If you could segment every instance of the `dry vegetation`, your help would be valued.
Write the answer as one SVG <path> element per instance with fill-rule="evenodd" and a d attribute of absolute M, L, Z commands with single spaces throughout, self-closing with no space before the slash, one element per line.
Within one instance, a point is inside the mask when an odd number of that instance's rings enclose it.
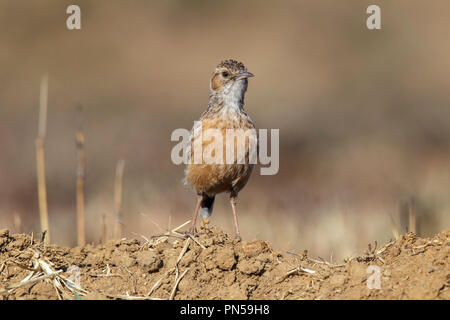
<path fill-rule="evenodd" d="M 0 230 L 0 245 L 0 294 L 3 299 L 302 299 L 448 299 L 450 202 L 450 108 L 448 66 L 449 41 L 435 30 L 448 30 L 448 1 L 435 1 L 436 7 L 416 1 L 407 8 L 385 1 L 386 30 L 369 36 L 363 26 L 361 1 L 349 1 L 346 7 L 325 0 L 320 9 L 311 1 L 267 5 L 255 0 L 246 2 L 235 12 L 236 2 L 196 1 L 194 6 L 178 0 L 169 5 L 148 1 L 126 6 L 120 1 L 108 1 L 108 5 L 83 1 L 83 30 L 69 33 L 62 24 L 66 3 L 49 0 L 24 5 L 14 0 L 0 2 L 0 34 L 7 62 L 1 65 L 0 84 Z M 183 169 L 170 163 L 170 132 L 177 127 L 189 128 L 205 107 L 210 69 L 221 59 L 230 57 L 243 60 L 256 75 L 250 84 L 246 102 L 247 110 L 259 128 L 280 128 L 280 172 L 275 176 L 254 175 L 239 200 L 240 221 L 244 239 L 266 239 L 239 243 L 229 239 L 226 233 L 234 230 L 228 201 L 218 197 L 212 222 L 224 231 L 204 225 L 200 238 L 186 238 L 172 227 L 192 216 L 195 195 L 181 184 Z M 382 269 L 382 290 L 367 290 L 367 266 L 376 264 Z M 210 44 L 210 38 L 236 44 L 230 49 Z M 76 267 L 80 269 L 81 288 L 72 282 Z M 372 244 L 363 255 L 367 242 L 388 243 L 380 247 Z M 47 231 L 42 241 L 32 236 Z M 168 221 L 170 233 L 160 227 Z M 225 22 L 233 25 L 232 31 L 224 27 Z M 84 112 L 75 110 L 81 104 Z"/>
<path fill-rule="evenodd" d="M 46 244 L 25 234 L 9 234 L 8 230 L 0 230 L 0 295 L 5 299 L 119 299 L 134 300 L 157 299 L 450 299 L 450 230 L 444 231 L 431 238 L 420 238 L 411 233 L 405 234 L 398 239 L 382 246 L 369 246 L 365 253 L 348 258 L 341 264 L 333 264 L 321 259 L 310 258 L 306 251 L 301 253 L 283 253 L 274 251 L 269 243 L 260 240 L 239 242 L 231 239 L 216 227 L 209 227 L 208 221 L 204 220 L 200 229 L 200 237 L 184 239 L 179 227 L 164 234 L 143 240 L 125 239 L 108 242 L 97 246 L 89 245 L 83 247 L 67 248 Z M 381 289 L 368 289 L 367 283 L 371 275 L 367 273 L 367 267 L 376 265 L 380 268 Z"/>

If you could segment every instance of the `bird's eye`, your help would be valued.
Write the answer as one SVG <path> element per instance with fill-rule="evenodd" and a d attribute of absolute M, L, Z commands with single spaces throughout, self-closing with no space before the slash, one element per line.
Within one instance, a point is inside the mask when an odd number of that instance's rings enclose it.
<path fill-rule="evenodd" d="M 228 78 L 229 74 L 227 71 L 223 71 L 225 72 L 222 72 L 222 76 L 226 78 L 227 76 Z"/>

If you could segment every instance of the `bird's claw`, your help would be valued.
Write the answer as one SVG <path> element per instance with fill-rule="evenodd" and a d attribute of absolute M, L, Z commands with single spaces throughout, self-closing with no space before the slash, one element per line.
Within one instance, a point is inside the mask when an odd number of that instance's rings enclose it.
<path fill-rule="evenodd" d="M 189 238 L 191 236 L 196 237 L 200 236 L 200 233 L 198 233 L 196 227 L 192 227 L 187 231 L 185 233 L 185 238 Z"/>

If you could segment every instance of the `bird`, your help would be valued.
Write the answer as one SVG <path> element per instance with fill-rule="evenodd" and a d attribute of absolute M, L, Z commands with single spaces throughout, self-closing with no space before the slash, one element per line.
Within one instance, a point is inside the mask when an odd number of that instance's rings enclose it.
<path fill-rule="evenodd" d="M 188 159 L 185 171 L 185 184 L 189 185 L 196 191 L 198 198 L 189 234 L 196 234 L 196 222 L 198 214 L 204 218 L 211 217 L 216 194 L 229 193 L 231 206 L 233 211 L 236 234 L 236 239 L 241 240 L 236 209 L 237 197 L 239 192 L 245 187 L 252 173 L 254 162 L 250 161 L 258 147 L 258 140 L 254 123 L 244 110 L 244 99 L 248 84 L 248 78 L 255 76 L 247 70 L 243 63 L 232 59 L 228 59 L 220 62 L 215 68 L 210 79 L 209 100 L 207 108 L 201 115 L 198 121 L 194 122 L 190 135 L 187 151 Z M 202 150 L 215 146 L 216 136 L 212 140 L 208 129 L 213 129 L 220 133 L 224 140 L 222 158 L 219 151 L 212 148 L 211 155 L 225 161 L 220 163 L 201 161 L 194 161 L 194 151 L 196 142 L 202 145 Z M 236 138 L 226 139 L 228 130 L 233 130 Z M 226 157 L 228 151 L 234 152 L 234 157 L 228 161 Z M 244 152 L 239 154 L 238 148 L 242 148 Z M 203 161 L 204 152 L 201 156 Z"/>

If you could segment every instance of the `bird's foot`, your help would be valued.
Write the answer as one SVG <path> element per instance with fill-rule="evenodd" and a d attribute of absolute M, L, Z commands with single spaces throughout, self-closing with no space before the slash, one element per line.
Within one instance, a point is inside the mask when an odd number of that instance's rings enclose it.
<path fill-rule="evenodd" d="M 242 240 L 242 238 L 239 233 L 237 233 L 234 238 L 234 240 L 238 241 L 236 242 L 241 242 Z"/>
<path fill-rule="evenodd" d="M 200 233 L 198 233 L 196 227 L 194 226 L 189 229 L 189 230 L 185 232 L 185 238 L 189 238 L 191 236 L 196 237 L 200 236 Z"/>

